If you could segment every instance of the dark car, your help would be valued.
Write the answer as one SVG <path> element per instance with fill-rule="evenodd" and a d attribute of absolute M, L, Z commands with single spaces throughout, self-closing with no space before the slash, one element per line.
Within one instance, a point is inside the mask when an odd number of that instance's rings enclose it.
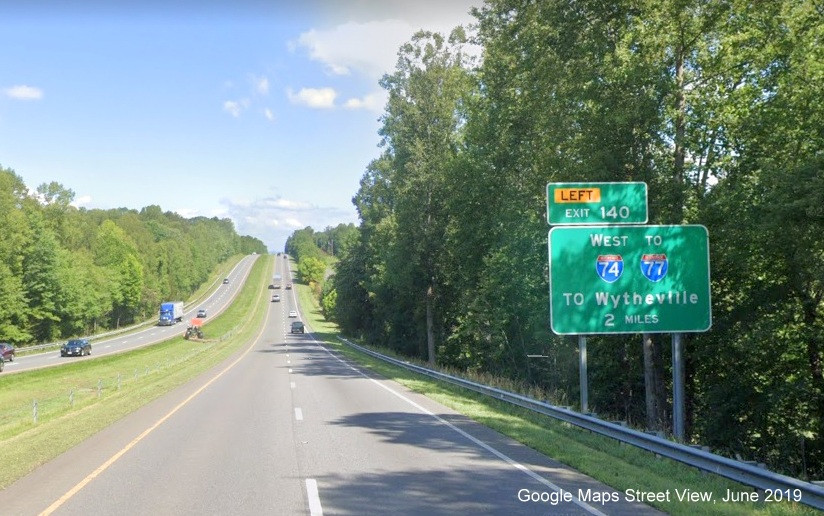
<path fill-rule="evenodd" d="M 4 360 L 9 362 L 13 362 L 15 355 L 15 348 L 11 344 L 4 342 L 0 342 L 0 355 Z"/>
<path fill-rule="evenodd" d="M 88 339 L 71 339 L 61 347 L 61 357 L 70 356 L 76 356 L 91 355 L 91 345 Z"/>
<path fill-rule="evenodd" d="M 200 318 L 204 318 L 207 317 L 207 310 L 205 309 L 199 309 L 197 313 L 196 317 Z"/>
<path fill-rule="evenodd" d="M 229 283 L 229 279 L 227 278 L 226 277 L 223 281 L 223 284 L 227 284 Z"/>
<path fill-rule="evenodd" d="M 291 290 L 292 289 L 292 285 L 291 283 L 287 283 L 285 288 L 288 290 Z"/>
<path fill-rule="evenodd" d="M 290 333 L 299 333 L 304 334 L 305 332 L 305 326 L 303 322 L 299 321 L 291 322 L 291 326 Z"/>

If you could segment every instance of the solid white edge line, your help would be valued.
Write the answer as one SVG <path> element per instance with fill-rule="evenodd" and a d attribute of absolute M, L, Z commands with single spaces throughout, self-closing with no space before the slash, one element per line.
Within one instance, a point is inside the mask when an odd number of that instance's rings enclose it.
<path fill-rule="evenodd" d="M 316 479 L 306 479 L 306 485 L 308 502 L 311 516 L 322 516 L 323 514 L 322 506 L 320 501 Z"/>
<path fill-rule="evenodd" d="M 535 480 L 556 492 L 561 492 L 563 489 L 501 452 L 471 435 L 400 393 L 395 391 L 387 386 L 368 376 L 360 370 L 354 367 L 333 353 L 313 337 L 314 342 L 320 346 L 325 352 L 340 362 L 367 379 L 419 410 L 423 413 L 432 417 L 439 422 L 463 436 L 480 447 L 486 450 L 516 469 L 531 477 Z M 576 497 L 571 501 L 591 514 L 598 516 L 607 516 L 606 514 L 580 500 Z"/>

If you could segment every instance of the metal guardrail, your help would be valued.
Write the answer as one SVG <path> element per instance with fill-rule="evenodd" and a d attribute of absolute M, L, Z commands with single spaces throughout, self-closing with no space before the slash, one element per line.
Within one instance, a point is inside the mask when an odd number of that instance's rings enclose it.
<path fill-rule="evenodd" d="M 800 493 L 799 503 L 824 511 L 824 487 L 773 472 L 749 463 L 738 461 L 623 426 L 527 397 L 435 371 L 386 356 L 338 337 L 342 342 L 366 354 L 409 370 L 486 395 L 571 424 L 598 434 L 603 435 L 648 451 L 761 490 L 782 495 L 785 501 L 795 493 Z"/>

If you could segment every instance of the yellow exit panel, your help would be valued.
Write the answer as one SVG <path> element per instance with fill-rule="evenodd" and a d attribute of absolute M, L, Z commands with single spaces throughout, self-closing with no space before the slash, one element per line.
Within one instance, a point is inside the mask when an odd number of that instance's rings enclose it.
<path fill-rule="evenodd" d="M 554 197 L 555 203 L 595 203 L 601 201 L 601 192 L 600 188 L 556 188 L 554 191 Z"/>

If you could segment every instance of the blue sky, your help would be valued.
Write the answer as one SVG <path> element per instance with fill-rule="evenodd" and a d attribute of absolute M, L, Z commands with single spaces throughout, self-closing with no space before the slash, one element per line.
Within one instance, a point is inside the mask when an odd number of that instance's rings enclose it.
<path fill-rule="evenodd" d="M 367 164 L 380 154 L 378 128 L 386 97 L 378 82 L 382 74 L 393 72 L 398 49 L 418 28 L 446 33 L 454 26 L 474 22 L 468 11 L 481 0 L 327 0 L 155 1 L 29 0 L 17 6 L 0 5 L 0 165 L 14 170 L 32 190 L 42 183 L 55 181 L 76 192 L 75 204 L 87 208 L 140 208 L 153 204 L 186 216 L 230 217 L 239 233 L 255 236 L 276 252 L 294 230 L 308 226 L 318 229 L 358 220 L 351 202 Z"/>

